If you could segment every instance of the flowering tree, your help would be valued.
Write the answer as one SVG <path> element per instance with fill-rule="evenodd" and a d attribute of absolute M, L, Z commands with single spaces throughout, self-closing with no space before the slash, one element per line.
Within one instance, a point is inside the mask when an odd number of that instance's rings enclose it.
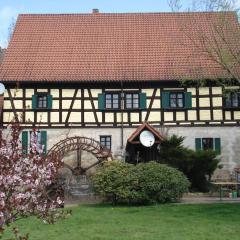
<path fill-rule="evenodd" d="M 31 215 L 34 215 L 52 224 L 60 212 L 55 210 L 64 203 L 59 195 L 52 195 L 50 199 L 48 190 L 53 183 L 57 180 L 57 170 L 61 167 L 62 162 L 58 160 L 56 156 L 44 156 L 43 151 L 44 146 L 39 145 L 36 137 L 38 130 L 33 128 L 30 140 L 30 148 L 27 152 L 26 149 L 22 149 L 22 145 L 20 140 L 21 128 L 18 123 L 12 123 L 9 127 L 7 136 L 1 132 L 0 139 L 0 237 L 4 230 L 4 227 L 9 225 L 22 217 L 27 217 Z M 18 233 L 16 229 L 14 229 L 14 235 Z"/>

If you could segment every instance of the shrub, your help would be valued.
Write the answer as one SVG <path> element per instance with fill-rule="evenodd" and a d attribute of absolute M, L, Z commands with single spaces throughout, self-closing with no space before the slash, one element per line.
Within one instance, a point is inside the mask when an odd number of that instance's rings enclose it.
<path fill-rule="evenodd" d="M 92 177 L 93 187 L 96 193 L 105 199 L 105 200 L 114 204 L 118 203 L 139 204 L 159 203 L 174 202 L 179 200 L 182 196 L 184 192 L 187 192 L 189 185 L 187 178 L 180 171 L 165 165 L 159 164 L 155 162 L 143 163 L 136 165 L 134 165 L 117 161 L 111 161 L 113 162 L 108 162 L 98 169 L 97 173 Z"/>
<path fill-rule="evenodd" d="M 183 146 L 183 142 L 184 138 L 173 135 L 162 143 L 159 155 L 159 163 L 166 164 L 175 168 L 183 172 L 188 178 L 191 183 L 191 189 L 193 190 L 205 192 L 209 190 L 209 181 L 214 172 L 217 168 L 220 160 L 216 158 L 216 152 L 211 150 L 205 151 L 194 151 L 187 148 Z"/>

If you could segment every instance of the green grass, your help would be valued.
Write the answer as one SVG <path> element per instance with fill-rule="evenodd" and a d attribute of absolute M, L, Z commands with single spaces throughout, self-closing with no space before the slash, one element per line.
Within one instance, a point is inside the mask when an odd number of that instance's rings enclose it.
<path fill-rule="evenodd" d="M 59 221 L 54 225 L 43 224 L 41 221 L 34 218 L 26 219 L 17 222 L 21 233 L 30 233 L 30 239 L 39 240 L 52 240 L 50 239 L 64 240 L 149 240 L 240 240 L 240 204 L 180 205 L 173 205 L 163 205 L 143 207 L 115 207 L 100 205 L 84 206 L 73 208 L 73 215 L 68 219 Z M 10 237 L 7 231 L 3 239 Z"/>

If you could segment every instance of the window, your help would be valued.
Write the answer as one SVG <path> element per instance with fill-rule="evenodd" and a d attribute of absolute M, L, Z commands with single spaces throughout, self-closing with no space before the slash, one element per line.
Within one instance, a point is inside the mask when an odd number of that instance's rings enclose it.
<path fill-rule="evenodd" d="M 41 110 L 50 109 L 52 108 L 52 95 L 48 95 L 47 93 L 38 93 L 32 96 L 32 108 L 37 110 Z"/>
<path fill-rule="evenodd" d="M 37 97 L 37 108 L 47 108 L 48 106 L 47 95 L 45 94 L 38 94 Z"/>
<path fill-rule="evenodd" d="M 138 109 L 139 107 L 139 94 L 137 93 L 126 93 L 125 96 L 125 108 L 128 109 Z"/>
<path fill-rule="evenodd" d="M 45 131 L 39 131 L 35 132 L 31 131 L 23 131 L 22 134 L 22 149 L 24 154 L 27 154 L 31 145 L 31 144 L 36 143 L 37 151 L 38 152 L 37 148 L 38 149 L 43 148 L 43 154 L 45 155 L 47 152 L 47 132 Z"/>
<path fill-rule="evenodd" d="M 213 150 L 214 149 L 213 142 L 213 138 L 202 138 L 202 149 L 205 150 L 209 150 L 209 149 Z"/>
<path fill-rule="evenodd" d="M 195 141 L 195 149 L 198 150 L 214 150 L 217 154 L 221 154 L 221 139 L 219 138 L 196 138 Z"/>
<path fill-rule="evenodd" d="M 106 93 L 105 96 L 105 105 L 106 109 L 119 109 L 120 107 L 120 97 L 119 93 Z"/>
<path fill-rule="evenodd" d="M 173 108 L 183 108 L 184 106 L 184 93 L 170 93 L 170 107 Z"/>
<path fill-rule="evenodd" d="M 100 143 L 103 147 L 104 146 L 110 150 L 111 150 L 111 136 L 100 136 Z"/>
<path fill-rule="evenodd" d="M 227 93 L 226 97 L 225 98 L 225 107 L 234 108 L 240 107 L 240 93 L 234 92 L 230 92 L 232 93 Z"/>
<path fill-rule="evenodd" d="M 30 131 L 30 148 L 33 149 L 31 148 L 36 147 L 36 151 L 39 152 L 41 150 L 42 146 L 41 142 L 42 142 L 41 136 L 41 132 L 39 131 L 33 132 L 35 131 Z"/>

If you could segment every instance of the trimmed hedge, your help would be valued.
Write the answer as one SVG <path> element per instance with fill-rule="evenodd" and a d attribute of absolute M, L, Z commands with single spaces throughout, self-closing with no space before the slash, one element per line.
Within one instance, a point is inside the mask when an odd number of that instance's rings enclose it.
<path fill-rule="evenodd" d="M 135 165 L 130 164 L 119 161 L 112 161 L 106 163 L 98 169 L 96 174 L 92 177 L 93 187 L 94 191 L 108 202 L 115 204 L 119 203 L 136 204 L 144 204 L 159 203 L 176 202 L 181 198 L 184 192 L 187 192 L 190 184 L 184 174 L 177 170 L 169 166 L 157 163 L 156 162 L 142 163 Z"/>

